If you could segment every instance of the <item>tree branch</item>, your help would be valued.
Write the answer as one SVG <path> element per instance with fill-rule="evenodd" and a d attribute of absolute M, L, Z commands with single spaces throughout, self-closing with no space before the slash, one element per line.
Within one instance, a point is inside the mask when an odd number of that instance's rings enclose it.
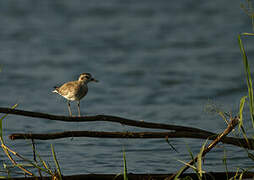
<path fill-rule="evenodd" d="M 214 140 L 218 137 L 218 133 L 212 136 L 208 136 L 206 133 L 198 132 L 179 131 L 175 132 L 112 132 L 90 131 L 66 131 L 64 132 L 53 133 L 47 134 L 35 134 L 15 133 L 10 135 L 9 138 L 13 140 L 22 139 L 34 139 L 45 140 L 56 139 L 74 137 L 83 137 L 104 138 L 130 138 L 128 139 L 135 138 L 188 138 L 205 139 Z M 219 140 L 223 143 L 233 145 L 250 149 L 254 149 L 254 147 L 249 145 L 246 141 L 245 139 L 239 138 L 227 137 L 223 137 Z M 249 139 L 249 143 L 254 144 L 254 141 L 251 139 Z"/>
<path fill-rule="evenodd" d="M 100 121 L 104 121 L 118 123 L 130 126 L 136 126 L 134 127 L 157 129 L 170 130 L 175 132 L 164 132 L 160 133 L 156 132 L 142 132 L 138 133 L 134 132 L 108 132 L 76 131 L 72 131 L 64 132 L 49 134 L 13 134 L 9 137 L 12 139 L 40 139 L 42 140 L 53 139 L 71 137 L 84 137 L 119 138 L 173 138 L 190 138 L 209 139 L 213 140 L 219 135 L 208 131 L 196 128 L 181 126 L 158 123 L 153 123 L 128 119 L 120 117 L 114 116 L 104 115 L 100 115 L 80 117 L 74 117 L 54 115 L 44 113 L 28 111 L 21 110 L 8 108 L 0 107 L 0 113 L 12 114 L 17 115 L 26 116 L 36 118 L 42 118 L 52 120 L 62 121 L 69 122 L 83 122 Z M 244 147 L 250 149 L 254 149 L 251 145 L 254 144 L 254 142 L 252 139 L 248 139 L 251 144 L 247 144 L 245 140 L 240 138 L 225 137 L 221 139 L 221 142 L 238 146 Z"/>
<path fill-rule="evenodd" d="M 157 129 L 172 130 L 176 131 L 181 130 L 179 131 L 199 132 L 203 132 L 208 134 L 206 135 L 217 135 L 213 133 L 208 131 L 196 128 L 188 127 L 173 125 L 158 123 L 153 123 L 141 121 L 127 119 L 125 118 L 115 116 L 105 115 L 86 116 L 80 117 L 73 117 L 65 116 L 53 115 L 44 113 L 28 111 L 20 110 L 16 109 L 6 108 L 0 107 L 0 113 L 12 114 L 30 117 L 37 118 L 42 118 L 52 120 L 62 121 L 69 122 L 82 122 L 101 121 L 105 121 L 123 124 L 125 125 L 138 127 L 145 128 Z"/>

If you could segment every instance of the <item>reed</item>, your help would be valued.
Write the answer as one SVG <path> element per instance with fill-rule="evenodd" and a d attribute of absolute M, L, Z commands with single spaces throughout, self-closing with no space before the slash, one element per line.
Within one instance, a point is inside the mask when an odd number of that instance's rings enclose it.
<path fill-rule="evenodd" d="M 253 119 L 254 113 L 254 106 L 253 91 L 252 80 L 251 75 L 250 68 L 248 60 L 244 46 L 242 41 L 242 37 L 247 36 L 254 36 L 254 34 L 252 33 L 243 33 L 238 35 L 238 42 L 240 47 L 240 51 L 242 55 L 244 67 L 244 71 L 245 73 L 246 79 L 248 90 L 249 107 L 250 111 L 250 116 L 252 121 L 252 125 L 254 128 L 254 117 Z"/>
<path fill-rule="evenodd" d="M 126 156 L 124 146 L 123 148 L 123 162 L 124 170 L 123 174 L 124 180 L 128 180 L 128 176 L 127 167 Z"/>
<path fill-rule="evenodd" d="M 249 141 L 247 133 L 244 127 L 243 118 L 243 112 L 246 101 L 247 99 L 248 101 L 249 108 L 250 114 L 250 118 L 252 122 L 252 128 L 254 128 L 254 102 L 253 87 L 251 73 L 248 57 L 245 48 L 243 39 L 254 36 L 254 33 L 240 33 L 238 36 L 238 42 L 240 49 L 240 50 L 242 57 L 245 76 L 248 89 L 248 96 L 245 96 L 241 98 L 239 108 L 239 120 L 238 131 L 244 138 L 249 147 L 254 147 L 254 144 Z M 246 14 L 251 18 L 253 30 L 254 32 L 254 15 L 253 11 L 254 12 L 251 0 L 246 0 L 246 5 L 242 3 L 241 7 Z M 235 180 L 237 177 L 241 180 L 243 175 L 246 171 L 253 170 L 254 168 L 251 167 L 243 169 L 241 173 L 238 173 L 239 169 L 237 172 L 234 178 Z M 254 161 L 254 156 L 247 148 L 243 148 L 246 152 L 249 159 L 253 161 Z M 224 159 L 224 163 L 226 163 L 225 157 Z M 252 139 L 254 139 L 254 137 L 252 134 Z"/>
<path fill-rule="evenodd" d="M 34 144 L 33 140 L 32 142 L 33 146 L 34 160 L 28 160 L 30 159 L 24 157 L 7 146 L 4 141 L 3 134 L 3 122 L 8 115 L 7 113 L 0 118 L 0 138 L 1 146 L 6 155 L 9 159 L 11 161 L 12 165 L 3 164 L 4 172 L 7 173 L 7 176 L 0 176 L 0 179 L 7 179 L 11 178 L 11 174 L 15 174 L 17 172 L 12 172 L 11 168 L 12 169 L 16 167 L 20 169 L 23 175 L 28 175 L 34 177 L 36 177 L 36 173 L 35 175 L 31 170 L 27 170 L 32 168 L 38 170 L 40 177 L 42 177 L 41 171 L 45 174 L 49 175 L 53 178 L 62 180 L 61 171 L 60 172 L 60 167 L 57 160 L 53 146 L 51 146 L 52 154 L 53 157 L 56 165 L 57 171 L 57 176 L 56 178 L 56 173 L 53 172 L 42 158 L 36 150 Z M 14 157 L 24 162 L 25 163 L 17 163 L 17 162 Z M 17 107 L 19 105 L 15 104 L 12 108 L 13 109 Z M 35 160 L 39 158 L 39 163 Z M 20 174 L 20 172 L 17 173 Z"/>
<path fill-rule="evenodd" d="M 57 172 L 58 176 L 59 179 L 62 180 L 62 174 L 60 168 L 60 166 L 56 157 L 55 151 L 53 146 L 51 143 L 52 156 L 53 154 L 54 161 L 57 168 Z"/>

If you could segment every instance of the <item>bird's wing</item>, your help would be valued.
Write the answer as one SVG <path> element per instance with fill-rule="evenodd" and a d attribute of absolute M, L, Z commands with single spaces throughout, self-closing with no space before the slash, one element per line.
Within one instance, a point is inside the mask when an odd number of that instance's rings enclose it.
<path fill-rule="evenodd" d="M 69 82 L 62 85 L 59 89 L 59 93 L 64 96 L 68 95 L 68 94 L 73 92 L 75 90 L 76 84 L 76 83 L 72 81 L 73 82 Z"/>

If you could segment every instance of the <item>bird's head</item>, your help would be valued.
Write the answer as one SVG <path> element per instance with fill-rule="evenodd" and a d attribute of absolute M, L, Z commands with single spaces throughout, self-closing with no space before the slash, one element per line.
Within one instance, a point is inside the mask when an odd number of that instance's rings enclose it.
<path fill-rule="evenodd" d="M 82 81 L 87 83 L 93 81 L 94 82 L 98 82 L 98 80 L 94 79 L 90 73 L 82 73 L 81 75 L 80 73 L 79 80 L 80 81 Z"/>

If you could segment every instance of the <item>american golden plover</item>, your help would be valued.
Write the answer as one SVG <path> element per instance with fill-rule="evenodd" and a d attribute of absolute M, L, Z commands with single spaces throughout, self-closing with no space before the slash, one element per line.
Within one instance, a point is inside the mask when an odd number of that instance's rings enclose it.
<path fill-rule="evenodd" d="M 72 116 L 72 114 L 70 106 L 70 101 L 77 101 L 78 109 L 79 116 L 81 116 L 80 109 L 80 100 L 86 95 L 88 91 L 88 87 L 87 84 L 92 81 L 95 82 L 99 82 L 95 79 L 94 79 L 90 73 L 82 73 L 81 75 L 80 73 L 79 79 L 76 81 L 74 81 L 68 82 L 59 87 L 55 87 L 54 86 L 55 90 L 51 92 L 57 93 L 67 99 L 68 108 L 70 116 Z"/>

